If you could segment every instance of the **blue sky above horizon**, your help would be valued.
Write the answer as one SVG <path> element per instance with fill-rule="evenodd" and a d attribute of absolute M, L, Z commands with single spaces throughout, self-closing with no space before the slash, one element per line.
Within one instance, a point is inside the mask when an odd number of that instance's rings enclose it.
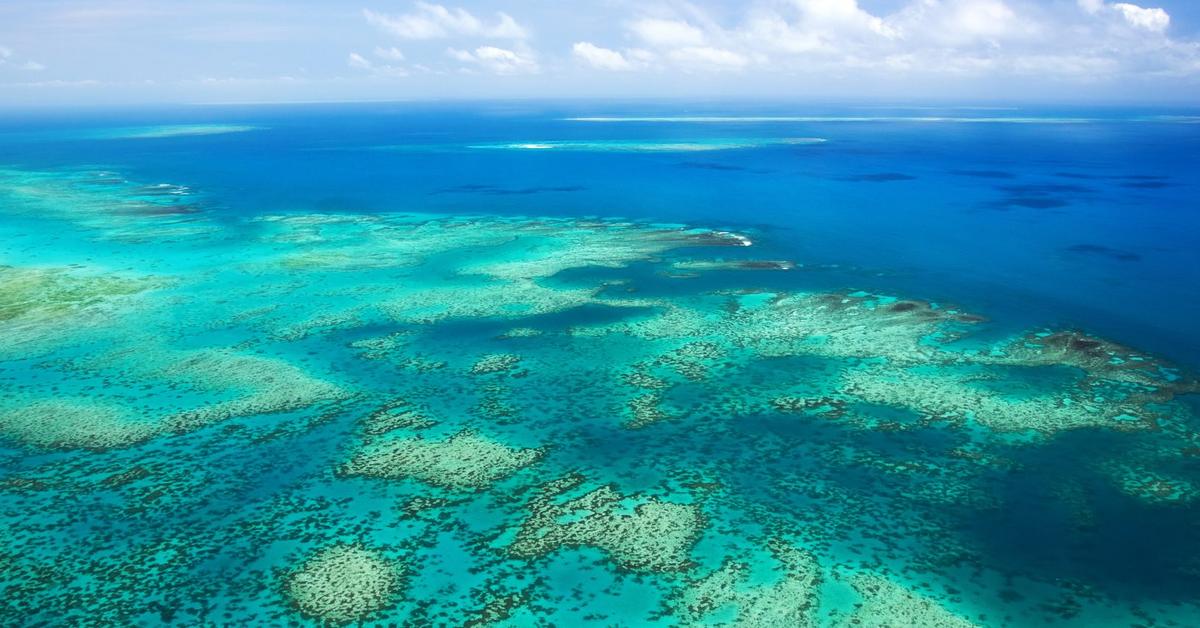
<path fill-rule="evenodd" d="M 312 0 L 11 0 L 0 4 L 0 105 L 35 105 L 192 102 L 267 102 L 492 98 L 593 98 L 734 97 L 827 100 L 1190 104 L 1200 96 L 1200 4 L 1191 0 L 1040 0 L 700 0 L 604 0 L 570 3 L 547 0 L 486 0 L 439 3 L 390 0 L 327 2 Z"/>

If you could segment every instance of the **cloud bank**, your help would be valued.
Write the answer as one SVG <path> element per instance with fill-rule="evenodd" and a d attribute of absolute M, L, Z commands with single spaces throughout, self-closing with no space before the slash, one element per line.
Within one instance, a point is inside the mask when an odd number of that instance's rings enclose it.
<path fill-rule="evenodd" d="M 18 93 L 27 102 L 40 102 L 35 89 L 84 88 L 136 103 L 144 93 L 190 101 L 509 97 L 717 95 L 898 99 L 1118 100 L 1200 102 L 1200 9 L 1190 0 L 606 0 L 522 3 L 499 0 L 366 0 L 360 3 L 302 3 L 267 0 L 181 4 L 168 11 L 156 0 L 59 0 L 8 4 L 0 12 L 0 97 Z M 62 91 L 61 101 L 83 101 Z"/>
<path fill-rule="evenodd" d="M 1200 65 L 1200 50 L 1196 41 L 1176 40 L 1169 36 L 1170 16 L 1163 8 L 1100 0 L 1080 0 L 1075 4 L 997 0 L 910 0 L 888 15 L 873 15 L 853 0 L 786 0 L 748 4 L 742 12 L 720 19 L 700 5 L 667 3 L 639 8 L 643 14 L 629 19 L 616 41 L 634 42 L 643 49 L 639 69 L 663 71 L 796 73 L 885 71 L 891 73 L 961 75 L 985 75 L 990 73 L 1055 75 L 1091 80 L 1127 73 L 1152 73 L 1195 76 Z M 596 70 L 628 70 L 635 66 L 619 61 L 628 56 L 627 50 L 605 41 L 578 41 L 571 50 L 576 58 Z"/>

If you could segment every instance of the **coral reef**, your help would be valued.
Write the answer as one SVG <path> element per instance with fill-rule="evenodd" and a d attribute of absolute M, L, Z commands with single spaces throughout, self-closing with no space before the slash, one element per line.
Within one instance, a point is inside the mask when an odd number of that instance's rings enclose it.
<path fill-rule="evenodd" d="M 731 605 L 736 609 L 732 625 L 764 628 L 778 626 L 807 627 L 816 625 L 818 591 L 822 578 L 820 568 L 811 554 L 775 541 L 770 547 L 781 568 L 777 583 L 754 586 L 750 585 L 752 565 L 728 559 L 717 569 L 702 578 L 688 582 L 673 604 L 675 618 L 686 625 L 698 625 L 704 623 L 707 615 Z"/>
<path fill-rule="evenodd" d="M 688 554 L 704 526 L 703 518 L 697 505 L 671 502 L 652 498 L 633 498 L 637 504 L 630 513 L 624 503 L 629 499 L 607 486 L 602 486 L 583 495 L 558 503 L 556 497 L 580 485 L 583 478 L 568 477 L 545 486 L 529 505 L 529 514 L 509 548 L 511 554 L 522 557 L 532 557 L 544 555 L 564 547 L 591 546 L 601 548 L 620 566 L 637 571 L 669 572 L 687 569 L 693 564 Z"/>
<path fill-rule="evenodd" d="M 429 418 L 406 399 L 396 399 L 391 401 L 374 411 L 363 420 L 363 432 L 369 435 L 380 435 L 398 429 L 425 429 L 433 426 L 437 423 Z"/>
<path fill-rule="evenodd" d="M 942 420 L 957 421 L 970 420 L 998 431 L 1034 430 L 1049 433 L 1084 427 L 1106 427 L 1123 430 L 1144 429 L 1151 424 L 1150 417 L 1143 415 L 1144 409 L 1120 404 L 1092 404 L 1076 400 L 1068 393 L 1053 395 L 1038 395 L 1014 399 L 991 393 L 980 387 L 971 385 L 972 376 L 939 371 L 935 374 L 894 369 L 865 369 L 845 372 L 842 390 L 846 394 L 872 403 L 910 408 L 924 415 Z"/>
<path fill-rule="evenodd" d="M 287 362 L 223 351 L 208 350 L 185 354 L 159 371 L 159 375 L 182 384 L 188 384 L 205 389 L 225 391 L 232 390 L 244 392 L 243 396 L 174 414 L 163 419 L 164 430 L 171 432 L 189 431 L 235 417 L 261 414 L 280 413 L 308 407 L 320 401 L 344 399 L 349 393 L 335 385 L 312 377 Z"/>
<path fill-rule="evenodd" d="M 137 420 L 124 409 L 85 398 L 36 401 L 16 407 L 0 407 L 0 435 L 27 445 L 49 449 L 93 449 L 98 450 L 128 446 L 157 436 L 162 431 L 158 425 Z"/>
<path fill-rule="evenodd" d="M 632 429 L 640 428 L 670 418 L 669 414 L 661 408 L 661 394 L 654 392 L 650 392 L 638 396 L 630 400 L 627 405 L 629 417 L 625 422 L 626 426 Z"/>
<path fill-rule="evenodd" d="M 495 373 L 501 373 L 514 371 L 521 362 L 521 357 L 513 354 L 492 354 L 481 357 L 470 369 L 470 374 L 477 375 Z"/>
<path fill-rule="evenodd" d="M 378 552 L 359 545 L 339 544 L 324 549 L 309 557 L 288 579 L 287 592 L 292 601 L 304 614 L 335 624 L 344 624 L 369 618 L 373 614 L 390 606 L 398 592 L 403 574 L 401 565 L 388 560 Z"/>
<path fill-rule="evenodd" d="M 891 279 L 842 266 L 836 274 L 721 272 L 790 268 L 772 259 L 739 259 L 751 239 L 729 231 L 606 220 L 335 213 L 243 217 L 192 186 L 134 181 L 93 168 L 56 172 L 0 172 L 0 336 L 0 624 L 173 625 L 335 623 L 570 625 L 970 625 L 965 616 L 986 625 L 1034 625 L 1048 618 L 1094 623 L 1186 625 L 1197 614 L 1194 510 L 1200 502 L 1195 378 L 1149 354 L 1079 331 L 1016 331 L 945 304 L 821 287 L 833 280 L 880 286 Z M 1153 590 L 1139 591 L 1112 534 L 1151 522 L 1154 534 L 1133 545 L 1154 569 Z M 1046 569 L 1020 569 L 1023 551 L 1047 558 Z"/>
<path fill-rule="evenodd" d="M 970 628 L 978 625 L 955 614 L 926 598 L 920 596 L 880 576 L 864 573 L 855 577 L 850 583 L 864 600 L 855 612 L 840 623 L 838 627 L 877 627 L 882 628 L 900 625 L 933 628 Z"/>
<path fill-rule="evenodd" d="M 542 455 L 542 449 L 521 449 L 511 448 L 470 431 L 463 431 L 443 440 L 429 440 L 419 436 L 392 439 L 367 446 L 340 469 L 343 474 L 390 479 L 414 478 L 427 483 L 446 488 L 480 490 L 536 462 Z"/>
<path fill-rule="evenodd" d="M 74 269 L 60 268 L 22 268 L 0 265 L 0 322 L 9 322 L 28 317 L 36 317 L 42 320 L 70 315 L 85 309 L 111 303 L 121 297 L 135 294 L 164 285 L 165 281 L 142 277 L 127 277 L 112 274 L 82 273 Z"/>

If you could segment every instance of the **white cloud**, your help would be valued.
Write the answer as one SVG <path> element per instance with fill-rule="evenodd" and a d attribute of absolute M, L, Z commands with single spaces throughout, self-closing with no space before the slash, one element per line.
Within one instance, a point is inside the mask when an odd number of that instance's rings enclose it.
<path fill-rule="evenodd" d="M 461 62 L 470 63 L 476 62 L 476 57 L 470 51 L 451 48 L 447 50 L 447 54 L 452 58 Z"/>
<path fill-rule="evenodd" d="M 1145 8 L 1127 3 L 1115 3 L 1111 6 L 1121 14 L 1128 23 L 1136 27 L 1156 32 L 1164 32 L 1169 25 L 1170 21 L 1169 13 L 1160 8 Z"/>
<path fill-rule="evenodd" d="M 1013 9 L 1001 0 L 970 0 L 957 3 L 949 13 L 948 27 L 970 38 L 996 40 L 1011 34 L 1024 26 Z"/>
<path fill-rule="evenodd" d="M 417 2 L 415 12 L 392 15 L 364 9 L 362 13 L 369 23 L 397 37 L 418 40 L 452 37 L 476 36 L 490 38 L 520 40 L 528 37 L 528 31 L 505 12 L 497 13 L 495 20 L 490 22 L 480 19 L 467 10 L 422 2 Z"/>
<path fill-rule="evenodd" d="M 1128 25 L 1141 29 L 1157 32 L 1164 32 L 1170 24 L 1170 16 L 1163 8 L 1146 8 L 1134 4 L 1121 2 L 1109 3 L 1104 0 L 1077 0 L 1079 7 L 1089 14 L 1094 15 L 1100 14 L 1105 11 L 1111 11 L 1120 15 Z"/>
<path fill-rule="evenodd" d="M 374 55 L 379 58 L 391 61 L 402 61 L 406 58 L 402 51 L 395 47 L 386 48 L 380 47 L 376 47 L 374 50 Z"/>
<path fill-rule="evenodd" d="M 517 51 L 490 46 L 481 46 L 472 51 L 451 48 L 447 50 L 448 55 L 460 62 L 474 64 L 495 74 L 505 75 L 537 73 L 541 70 L 532 52 L 524 51 Z"/>
<path fill-rule="evenodd" d="M 792 0 L 806 22 L 814 26 L 845 32 L 864 31 L 889 37 L 894 36 L 894 30 L 886 24 L 884 20 L 860 8 L 856 0 Z"/>
<path fill-rule="evenodd" d="M 680 48 L 670 51 L 669 56 L 672 60 L 686 67 L 693 69 L 707 70 L 738 69 L 744 67 L 749 63 L 749 59 L 740 54 L 729 50 L 719 48 L 698 46 Z"/>
<path fill-rule="evenodd" d="M 628 59 L 618 51 L 600 47 L 588 42 L 578 42 L 573 45 L 572 50 L 573 55 L 583 60 L 596 69 L 618 71 L 631 69 L 632 65 Z"/>
<path fill-rule="evenodd" d="M 14 59 L 14 50 L 5 46 L 0 46 L 0 66 L 6 66 L 17 68 L 21 70 L 33 72 L 39 72 L 46 69 L 46 65 L 31 59 L 27 59 L 23 62 Z"/>
<path fill-rule="evenodd" d="M 1020 15 L 1003 0 L 915 0 L 888 20 L 899 36 L 910 48 L 935 46 L 966 47 L 981 45 L 994 47 L 1008 40 L 1031 36 L 1037 29 L 1036 22 L 1031 17 Z"/>
<path fill-rule="evenodd" d="M 659 47 L 674 47 L 697 46 L 704 44 L 705 36 L 701 30 L 684 21 L 653 18 L 644 18 L 633 22 L 630 26 L 630 30 L 646 44 Z"/>
<path fill-rule="evenodd" d="M 1088 83 L 1120 76 L 1200 75 L 1200 42 L 1144 37 L 1146 31 L 1165 34 L 1171 19 L 1165 10 L 1106 0 L 1043 2 L 1036 0 L 901 0 L 890 14 L 872 14 L 856 0 L 761 0 L 740 11 L 721 4 L 710 13 L 703 5 L 681 1 L 653 6 L 653 11 L 626 23 L 626 36 L 650 49 L 637 51 L 605 46 L 604 42 L 579 42 L 571 53 L 596 69 L 677 69 L 689 72 L 712 70 L 800 74 L 834 73 L 840 78 L 870 74 L 891 79 L 902 73 L 914 76 L 950 75 L 961 78 L 1008 75 L 1065 78 Z"/>
<path fill-rule="evenodd" d="M 350 68 L 366 72 L 375 77 L 400 77 L 407 76 L 408 72 L 404 67 L 400 66 L 383 63 L 374 63 L 369 59 L 359 53 L 351 52 L 347 58 L 347 64 Z M 376 55 L 387 59 L 387 56 L 379 55 L 380 49 L 376 49 Z"/>

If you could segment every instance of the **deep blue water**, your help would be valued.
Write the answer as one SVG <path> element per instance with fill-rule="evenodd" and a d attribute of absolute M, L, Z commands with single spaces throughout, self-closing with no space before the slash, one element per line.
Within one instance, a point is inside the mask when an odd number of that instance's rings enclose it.
<path fill-rule="evenodd" d="M 220 197 L 221 210 L 249 214 L 274 211 L 406 211 L 567 216 L 593 215 L 756 228 L 771 251 L 809 266 L 839 264 L 853 272 L 827 277 L 834 284 L 947 301 L 1018 326 L 1033 324 L 1087 329 L 1192 366 L 1200 366 L 1200 171 L 1200 125 L 1184 111 L 1040 108 L 1009 109 L 832 107 L 728 104 L 678 105 L 500 103 L 473 105 L 388 104 L 263 106 L 18 113 L 0 117 L 0 162 L 34 168 L 100 163 L 145 180 L 179 181 Z M 578 140 L 693 140 L 822 137 L 825 144 L 677 153 L 471 150 L 462 147 L 490 143 Z M 261 131 L 158 139 L 71 140 L 71 128 L 211 123 L 256 125 Z M 886 118 L 880 121 L 728 122 L 578 122 L 565 117 L 748 116 Z M 928 118 L 1042 118 L 1045 123 L 903 121 Z"/>

